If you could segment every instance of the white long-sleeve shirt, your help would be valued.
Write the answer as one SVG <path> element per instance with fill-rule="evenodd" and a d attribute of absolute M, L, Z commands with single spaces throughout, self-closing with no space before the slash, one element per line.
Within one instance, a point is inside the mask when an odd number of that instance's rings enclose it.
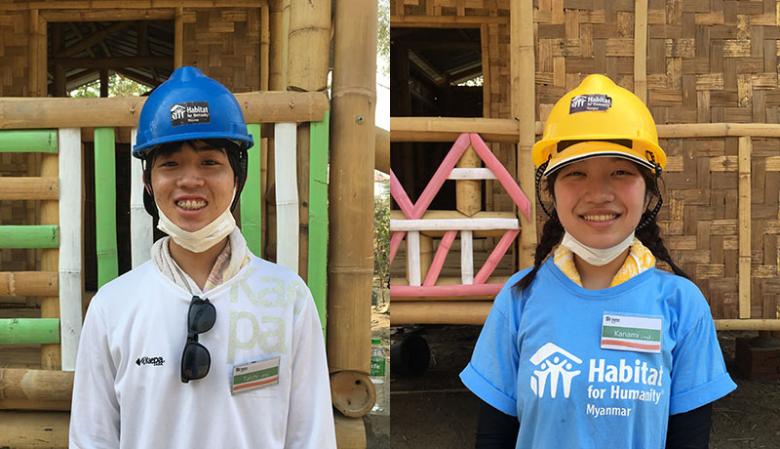
<path fill-rule="evenodd" d="M 288 269 L 254 257 L 235 277 L 203 294 L 217 309 L 215 327 L 199 336 L 199 341 L 211 354 L 211 369 L 205 378 L 184 383 L 180 379 L 181 354 L 187 339 L 187 316 L 191 295 L 164 276 L 149 262 L 105 285 L 92 300 L 84 324 L 77 358 L 70 428 L 70 449 L 120 448 L 125 449 L 244 449 L 336 448 L 325 350 L 320 324 L 310 292 L 301 279 Z M 280 357 L 279 384 L 231 395 L 231 378 L 234 365 Z"/>

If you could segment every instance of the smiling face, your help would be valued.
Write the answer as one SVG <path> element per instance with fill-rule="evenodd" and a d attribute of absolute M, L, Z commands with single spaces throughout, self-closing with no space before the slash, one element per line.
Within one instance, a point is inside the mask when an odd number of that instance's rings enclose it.
<path fill-rule="evenodd" d="M 160 210 L 174 223 L 185 231 L 194 232 L 212 222 L 230 206 L 235 186 L 235 177 L 225 150 L 212 147 L 201 141 L 183 143 L 178 150 L 163 152 L 155 157 L 151 165 L 151 185 L 155 201 Z"/>
<path fill-rule="evenodd" d="M 646 183 L 638 166 L 634 163 L 624 159 L 611 157 L 592 157 L 561 168 L 554 178 L 554 186 L 555 208 L 563 228 L 580 242 L 593 248 L 602 249 L 611 247 L 619 243 L 635 230 L 647 205 Z"/>

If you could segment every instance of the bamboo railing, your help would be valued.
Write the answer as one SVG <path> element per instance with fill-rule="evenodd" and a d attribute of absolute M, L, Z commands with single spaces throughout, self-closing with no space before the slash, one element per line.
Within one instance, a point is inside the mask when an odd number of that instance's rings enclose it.
<path fill-rule="evenodd" d="M 673 124 L 657 126 L 660 138 L 686 139 L 707 137 L 712 138 L 739 137 L 739 155 L 734 162 L 738 164 L 738 237 L 739 245 L 738 288 L 739 319 L 715 319 L 716 327 L 721 330 L 780 330 L 780 319 L 751 318 L 751 171 L 752 137 L 780 138 L 780 124 L 697 123 L 693 124 Z M 472 118 L 409 117 L 391 117 L 390 141 L 395 142 L 422 141 L 442 142 L 453 141 L 463 132 L 477 132 L 495 142 L 509 142 L 513 136 L 516 141 L 520 131 L 519 121 L 504 119 Z M 391 324 L 482 324 L 490 309 L 487 295 L 476 295 L 465 298 L 445 296 L 438 302 L 430 297 L 421 296 L 412 301 L 407 297 L 393 299 Z M 393 284 L 399 286 L 410 285 L 410 279 L 401 280 L 393 278 Z M 533 176 L 533 167 L 525 165 L 519 169 L 529 172 L 518 176 Z M 541 134 L 543 124 L 535 122 L 535 134 Z M 529 146 L 524 151 L 530 152 Z"/>

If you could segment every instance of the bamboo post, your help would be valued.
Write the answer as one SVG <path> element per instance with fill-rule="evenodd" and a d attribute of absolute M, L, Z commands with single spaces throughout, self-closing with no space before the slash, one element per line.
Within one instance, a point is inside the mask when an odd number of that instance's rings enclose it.
<path fill-rule="evenodd" d="M 286 88 L 287 61 L 286 56 L 286 50 L 288 43 L 288 18 L 286 14 L 290 10 L 284 8 L 284 0 L 270 0 L 270 22 L 269 24 L 271 37 L 269 51 L 269 86 L 272 91 L 280 91 Z"/>
<path fill-rule="evenodd" d="M 535 72 L 533 6 L 533 0 L 519 0 L 510 2 L 510 53 L 511 57 L 510 74 L 511 83 L 510 92 L 512 93 L 511 104 L 512 117 L 519 120 L 519 138 L 517 148 L 517 174 L 520 181 L 521 189 L 532 197 L 535 190 L 534 167 L 531 156 L 531 149 L 535 140 Z M 530 220 L 520 213 L 521 229 L 518 268 L 532 266 L 537 240 L 536 217 L 536 203 L 531 201 Z"/>
<path fill-rule="evenodd" d="M 263 195 L 261 189 L 261 148 L 262 144 L 261 127 L 257 124 L 250 124 L 247 128 L 253 139 L 254 145 L 248 150 L 248 174 L 245 185 L 240 198 L 241 222 L 241 230 L 246 240 L 248 247 L 252 253 L 258 257 L 262 257 L 262 221 L 261 208 Z"/>
<path fill-rule="evenodd" d="M 4 368 L 0 368 L 0 409 L 66 411 L 70 409 L 73 384 L 73 373 L 69 372 L 50 370 L 39 370 Z"/>
<path fill-rule="evenodd" d="M 114 128 L 97 128 L 95 132 L 94 144 L 95 162 L 95 209 L 99 212 L 96 217 L 96 244 L 98 275 L 98 289 L 118 276 L 117 246 L 116 235 L 116 202 L 115 153 Z"/>
<path fill-rule="evenodd" d="M 32 271 L 28 272 L 0 272 L 0 296 L 56 296 L 59 290 L 59 278 L 57 272 L 49 272 Z M 2 235 L 2 229 L 0 229 L 0 235 Z"/>
<path fill-rule="evenodd" d="M 419 254 L 420 274 L 421 279 L 426 278 L 432 264 L 434 253 L 434 246 L 432 237 L 419 233 L 420 255 Z"/>
<path fill-rule="evenodd" d="M 174 68 L 178 68 L 183 66 L 183 7 L 181 6 L 176 7 L 174 23 L 175 30 L 174 35 Z"/>
<path fill-rule="evenodd" d="M 261 9 L 260 14 L 260 61 L 261 61 L 259 73 L 260 73 L 260 90 L 265 91 L 269 90 L 269 79 L 270 63 L 269 59 L 270 53 L 270 24 L 269 9 L 268 5 L 264 5 Z"/>
<path fill-rule="evenodd" d="M 16 449 L 66 449 L 68 445 L 69 414 L 64 412 L 0 412 L 0 447 L 8 447 Z"/>
<path fill-rule="evenodd" d="M 329 150 L 328 146 L 329 128 L 329 115 L 327 112 L 322 122 L 312 122 L 311 126 L 309 191 L 310 197 L 308 276 L 308 284 L 312 293 L 318 312 L 324 334 L 327 328 L 327 271 L 328 249 L 328 170 Z"/>
<path fill-rule="evenodd" d="M 456 209 L 460 212 L 468 216 L 472 216 L 481 210 L 482 184 L 481 180 L 456 180 Z M 481 166 L 481 160 L 473 148 L 468 148 L 456 166 L 459 168 L 477 168 Z"/>
<path fill-rule="evenodd" d="M 153 218 L 146 212 L 143 201 L 143 193 L 144 189 L 142 167 L 142 162 L 131 156 L 131 181 L 130 204 L 131 248 L 131 262 L 133 269 L 151 259 L 151 248 L 153 244 Z M 131 147 L 135 146 L 137 135 L 137 128 L 131 129 Z"/>
<path fill-rule="evenodd" d="M 373 273 L 373 182 L 375 131 L 377 2 L 361 1 L 336 0 L 335 5 L 334 67 L 332 88 L 331 181 L 330 191 L 331 221 L 328 309 L 328 358 L 331 372 L 349 370 L 368 375 L 370 366 L 370 302 Z M 355 434 L 362 438 L 358 447 L 366 447 L 361 420 L 352 421 Z"/>
<path fill-rule="evenodd" d="M 59 301 L 61 360 L 62 369 L 68 371 L 75 370 L 76 352 L 82 325 L 82 292 L 83 288 L 81 272 L 82 262 L 82 168 L 81 164 L 82 150 L 80 129 L 59 129 L 59 171 L 62 190 L 59 202 L 59 215 L 61 241 L 58 261 L 60 290 Z"/>
<path fill-rule="evenodd" d="M 299 199 L 297 187 L 296 152 L 296 125 L 289 123 L 278 123 L 275 127 L 275 143 L 274 156 L 276 180 L 277 244 L 277 253 L 276 262 L 299 274 L 299 259 Z"/>
<path fill-rule="evenodd" d="M 45 200 L 40 203 L 40 224 L 52 226 L 59 231 L 58 227 L 60 220 L 60 206 L 58 200 Z M 46 369 L 60 369 L 62 364 L 60 345 L 47 343 L 41 346 L 41 368 Z M 59 240 L 57 246 L 48 248 L 42 251 L 40 257 L 40 271 L 59 271 Z M 41 177 L 59 177 L 59 155 L 45 152 L 41 157 Z M 60 305 L 58 296 L 41 297 L 41 307 L 40 314 L 41 318 L 51 318 L 55 319 L 60 317 Z M 58 334 L 57 343 L 59 343 L 59 329 Z"/>
<path fill-rule="evenodd" d="M 49 177 L 45 178 L 41 177 L 0 177 L 0 200 L 55 200 L 59 198 L 59 180 L 55 178 Z"/>
<path fill-rule="evenodd" d="M 751 190 L 751 164 L 752 142 L 750 137 L 740 137 L 738 152 L 739 160 L 738 164 L 739 176 L 738 194 L 739 198 L 738 215 L 739 226 L 738 230 L 739 236 L 739 266 L 738 273 L 739 315 L 740 319 L 750 318 L 751 314 Z"/>
<path fill-rule="evenodd" d="M 492 306 L 492 301 L 418 301 L 414 302 L 393 302 L 391 313 L 391 325 L 395 326 L 407 324 L 461 324 L 482 325 Z"/>
<path fill-rule="evenodd" d="M 327 77 L 329 66 L 331 19 L 331 5 L 329 1 L 292 0 L 290 4 L 289 51 L 287 59 L 288 76 L 286 90 L 315 92 L 327 90 Z M 299 253 L 300 266 L 308 266 L 308 249 L 309 237 L 308 233 L 309 205 L 309 180 L 310 156 L 309 152 L 310 130 L 308 124 L 298 128 L 298 144 L 299 148 L 297 164 L 298 172 L 298 190 L 301 200 L 299 204 L 300 225 L 299 232 L 300 236 Z M 301 272 L 302 277 L 307 281 L 307 273 Z"/>
<path fill-rule="evenodd" d="M 643 102 L 647 103 L 647 69 L 646 71 L 647 59 L 648 19 L 648 0 L 635 0 L 635 19 L 634 42 L 634 92 Z"/>

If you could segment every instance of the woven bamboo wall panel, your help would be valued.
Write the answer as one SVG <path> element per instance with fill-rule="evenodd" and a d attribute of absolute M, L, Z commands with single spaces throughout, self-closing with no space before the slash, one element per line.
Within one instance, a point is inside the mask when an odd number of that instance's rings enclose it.
<path fill-rule="evenodd" d="M 28 44 L 29 40 L 28 21 L 26 13 L 12 13 L 4 12 L 0 17 L 0 68 L 0 96 L 22 96 L 27 95 L 28 77 Z"/>
<path fill-rule="evenodd" d="M 194 65 L 202 69 L 207 75 L 216 79 L 226 85 L 234 92 L 244 92 L 260 90 L 260 16 L 259 9 L 231 9 L 207 9 L 185 10 L 183 19 L 184 23 L 184 50 L 183 57 L 185 65 Z"/>
<path fill-rule="evenodd" d="M 647 103 L 658 123 L 780 123 L 780 1 L 668 0 L 648 0 L 646 73 Z M 704 291 L 716 318 L 739 318 L 738 296 L 739 212 L 738 138 L 705 138 L 699 139 L 666 139 L 661 143 L 670 156 L 665 177 L 665 203 L 658 221 L 673 256 Z M 631 91 L 635 86 L 634 60 L 635 0 L 534 0 L 537 120 L 545 120 L 555 101 L 589 73 L 604 73 Z M 753 138 L 751 169 L 751 255 L 752 261 L 751 318 L 779 318 L 777 297 L 780 292 L 780 210 L 780 139 Z M 486 117 L 510 118 L 509 24 L 494 19 L 508 17 L 509 2 L 440 0 L 391 0 L 391 14 L 397 21 L 413 16 L 433 18 L 437 26 L 445 26 L 443 17 L 450 16 L 455 29 L 457 17 L 484 17 L 482 41 L 489 65 L 483 67 Z M 514 145 L 493 145 L 494 150 L 510 171 L 515 174 Z M 509 202 L 501 188 L 493 188 L 490 209 L 503 210 Z"/>

